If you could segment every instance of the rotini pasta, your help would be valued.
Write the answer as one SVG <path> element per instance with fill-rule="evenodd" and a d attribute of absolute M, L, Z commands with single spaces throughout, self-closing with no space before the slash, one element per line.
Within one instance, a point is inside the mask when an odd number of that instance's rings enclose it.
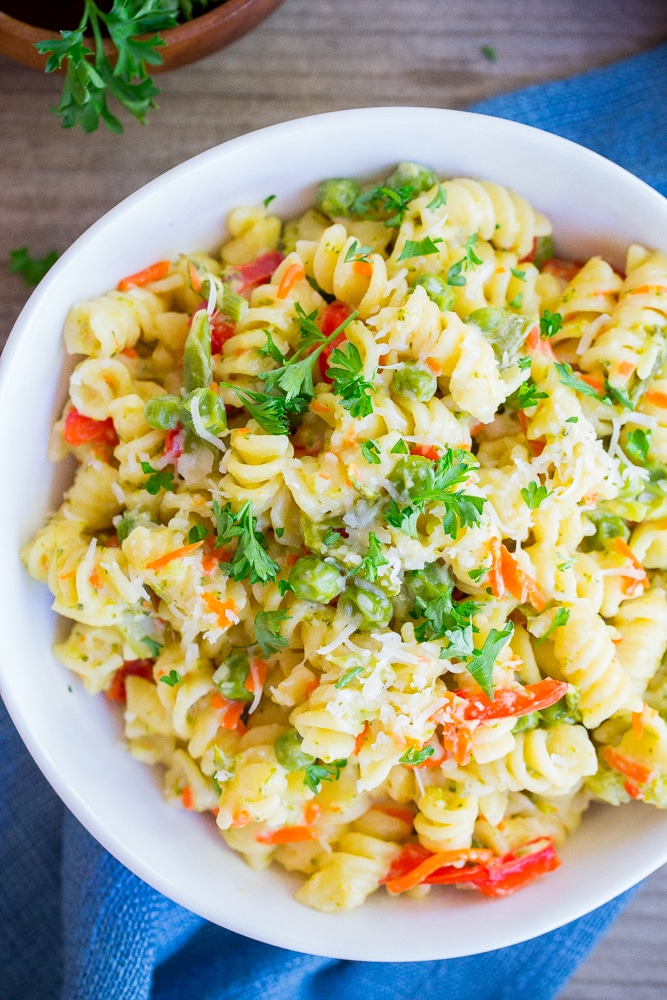
<path fill-rule="evenodd" d="M 262 207 L 239 206 L 228 219 L 229 238 L 218 251 L 182 255 L 159 281 L 131 284 L 73 307 L 64 326 L 66 349 L 78 356 L 50 448 L 54 458 L 72 453 L 79 465 L 59 509 L 21 552 L 28 572 L 51 589 L 54 609 L 73 624 L 54 654 L 87 688 L 123 706 L 125 742 L 136 759 L 162 769 L 166 802 L 214 817 L 224 842 L 258 871 L 274 863 L 304 877 L 296 899 L 324 911 L 349 910 L 380 888 L 422 896 L 433 883 L 462 883 L 494 896 L 513 891 L 502 875 L 521 851 L 529 881 L 558 865 L 554 847 L 574 831 L 591 798 L 667 805 L 667 735 L 664 655 L 667 648 L 667 380 L 665 373 L 667 254 L 631 246 L 625 279 L 598 255 L 583 263 L 554 261 L 550 224 L 520 195 L 490 180 L 436 178 L 427 168 L 404 162 L 381 184 L 365 187 L 345 178 L 322 183 L 315 207 L 286 223 Z"/>

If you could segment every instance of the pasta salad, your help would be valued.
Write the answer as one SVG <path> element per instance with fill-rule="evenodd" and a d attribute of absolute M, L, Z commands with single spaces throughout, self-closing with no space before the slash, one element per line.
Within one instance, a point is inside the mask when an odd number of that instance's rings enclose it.
<path fill-rule="evenodd" d="M 550 223 L 520 195 L 492 181 L 438 178 L 427 167 L 405 162 L 377 185 L 344 178 L 322 182 L 313 208 L 287 222 L 272 213 L 272 199 L 232 211 L 222 249 L 158 262 L 122 280 L 114 291 L 72 307 L 63 328 L 67 351 L 77 357 L 64 410 L 53 431 L 49 457 L 76 456 L 78 469 L 58 511 L 21 552 L 28 571 L 52 592 L 55 612 L 73 621 L 70 635 L 55 646 L 56 659 L 80 676 L 87 691 L 123 704 L 125 741 L 136 759 L 163 768 L 165 796 L 174 805 L 213 815 L 223 839 L 256 870 L 276 862 L 303 877 L 295 898 L 322 911 L 349 910 L 379 888 L 416 897 L 449 883 L 504 897 L 559 866 L 557 850 L 591 802 L 667 804 L 667 689 L 662 661 L 667 647 L 667 253 L 632 244 L 623 275 L 598 255 L 582 262 L 556 258 Z"/>

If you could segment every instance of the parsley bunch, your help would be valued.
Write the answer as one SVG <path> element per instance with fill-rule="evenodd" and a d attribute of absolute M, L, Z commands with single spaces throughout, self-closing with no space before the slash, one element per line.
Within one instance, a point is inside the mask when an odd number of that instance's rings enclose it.
<path fill-rule="evenodd" d="M 447 449 L 428 471 L 425 481 L 408 488 L 409 503 L 402 507 L 392 498 L 389 502 L 386 519 L 389 524 L 414 537 L 417 519 L 431 502 L 444 504 L 443 528 L 448 536 L 456 537 L 460 529 L 478 524 L 485 501 L 484 497 L 467 494 L 462 490 L 455 490 L 456 486 L 466 481 L 472 468 L 477 464 L 470 453 L 462 449 Z"/>
<path fill-rule="evenodd" d="M 229 503 L 222 508 L 216 499 L 212 506 L 217 528 L 216 547 L 223 546 L 234 538 L 238 540 L 234 554 L 230 563 L 221 564 L 231 578 L 236 581 L 248 578 L 251 584 L 275 580 L 279 567 L 266 551 L 266 542 L 263 534 L 256 529 L 257 519 L 253 516 L 251 501 L 246 501 L 238 512 L 234 514 Z"/>
<path fill-rule="evenodd" d="M 82 17 L 77 29 L 60 31 L 61 38 L 41 41 L 34 45 L 38 51 L 49 56 L 45 69 L 49 73 L 66 66 L 65 80 L 60 102 L 56 109 L 64 128 L 79 126 L 87 133 L 95 131 L 101 120 L 111 132 L 122 133 L 124 127 L 108 106 L 108 98 L 112 97 L 140 122 L 144 123 L 146 113 L 155 106 L 154 99 L 160 92 L 148 74 L 147 67 L 161 64 L 163 60 L 159 50 L 165 43 L 157 33 L 175 26 L 180 17 L 187 19 L 193 16 L 195 4 L 203 9 L 211 4 L 211 0 L 114 0 L 109 12 L 102 10 L 94 0 L 84 0 Z M 109 36 L 117 57 L 109 58 L 104 49 L 104 34 Z M 92 35 L 93 49 L 87 45 L 86 33 Z"/>

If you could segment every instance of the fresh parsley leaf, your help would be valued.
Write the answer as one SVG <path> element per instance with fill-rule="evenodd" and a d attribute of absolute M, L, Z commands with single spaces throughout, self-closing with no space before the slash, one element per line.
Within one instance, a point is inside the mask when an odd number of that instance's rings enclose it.
<path fill-rule="evenodd" d="M 466 242 L 464 248 L 464 256 L 449 267 L 447 281 L 449 285 L 463 287 L 466 283 L 466 278 L 462 272 L 470 270 L 477 266 L 482 264 L 482 260 L 477 254 L 474 248 L 477 242 L 477 233 L 473 233 Z"/>
<path fill-rule="evenodd" d="M 417 521 L 421 511 L 417 508 L 408 505 L 401 508 L 392 497 L 388 503 L 387 509 L 385 515 L 387 524 L 394 527 L 413 538 L 417 538 Z"/>
<path fill-rule="evenodd" d="M 639 465 L 644 465 L 647 459 L 650 446 L 651 429 L 645 431 L 640 428 L 636 428 L 629 433 L 625 444 L 624 449 L 628 457 L 634 462 Z"/>
<path fill-rule="evenodd" d="M 536 642 L 540 643 L 548 637 L 558 628 L 566 624 L 570 616 L 571 610 L 560 606 L 557 610 L 551 625 L 547 630 Z"/>
<path fill-rule="evenodd" d="M 270 611 L 257 611 L 254 620 L 254 627 L 255 637 L 261 649 L 262 655 L 266 657 L 288 646 L 288 641 L 279 632 L 280 623 L 287 620 L 291 617 L 287 612 L 281 609 Z"/>
<path fill-rule="evenodd" d="M 373 253 L 373 247 L 369 246 L 360 246 L 357 240 L 355 239 L 348 249 L 344 258 L 344 263 L 355 262 L 362 262 L 369 263 L 369 254 Z"/>
<path fill-rule="evenodd" d="M 347 764 L 347 759 L 340 759 L 328 764 L 322 763 L 309 765 L 305 770 L 304 782 L 310 790 L 317 794 L 320 789 L 322 781 L 329 781 L 338 780 L 342 770 Z"/>
<path fill-rule="evenodd" d="M 352 417 L 365 417 L 373 412 L 371 393 L 375 391 L 374 385 L 362 376 L 363 364 L 360 353 L 356 345 L 348 342 L 344 348 L 334 348 L 331 353 L 327 373 L 332 382 L 332 389 L 335 394 L 341 397 L 341 401 L 344 408 L 349 411 Z"/>
<path fill-rule="evenodd" d="M 487 696 L 493 699 L 493 667 L 501 651 L 512 636 L 514 629 L 513 623 L 509 622 L 503 630 L 491 629 L 481 649 L 475 651 L 472 657 L 466 665 L 468 670 Z"/>
<path fill-rule="evenodd" d="M 624 408 L 632 411 L 634 406 L 627 393 L 616 387 L 610 385 L 610 383 L 605 378 L 605 396 L 602 401 L 605 402 L 608 400 L 612 403 L 616 403 Z"/>
<path fill-rule="evenodd" d="M 272 194 L 263 199 L 262 203 L 263 207 L 268 208 L 269 204 L 276 198 L 276 194 Z"/>
<path fill-rule="evenodd" d="M 412 185 L 405 185 L 395 188 L 384 185 L 379 185 L 371 188 L 357 197 L 353 205 L 351 214 L 365 218 L 372 218 L 385 217 L 384 225 L 389 228 L 399 226 L 403 220 L 410 202 L 416 193 Z"/>
<path fill-rule="evenodd" d="M 466 279 L 462 272 L 464 265 L 464 259 L 460 259 L 460 260 L 451 265 L 448 270 L 447 279 L 448 284 L 454 287 L 463 287 L 466 283 Z"/>
<path fill-rule="evenodd" d="M 397 259 L 398 262 L 416 257 L 435 254 L 439 252 L 437 244 L 442 242 L 441 236 L 434 239 L 428 236 L 423 239 L 418 241 L 407 239 L 400 254 Z"/>
<path fill-rule="evenodd" d="M 575 416 L 568 417 L 565 422 L 568 423 L 577 423 L 579 418 L 575 414 Z"/>
<path fill-rule="evenodd" d="M 487 566 L 482 566 L 468 571 L 468 575 L 473 582 L 477 583 L 487 575 L 489 570 Z"/>
<path fill-rule="evenodd" d="M 559 312 L 553 313 L 546 308 L 540 320 L 540 337 L 543 339 L 549 339 L 558 333 L 562 328 L 562 316 Z"/>
<path fill-rule="evenodd" d="M 427 204 L 426 208 L 433 211 L 440 207 L 447 205 L 447 190 L 440 185 L 438 185 L 435 195 L 431 201 Z"/>
<path fill-rule="evenodd" d="M 539 400 L 548 398 L 548 394 L 538 389 L 536 384 L 530 376 L 529 378 L 520 385 L 517 390 L 510 394 L 505 401 L 505 408 L 511 410 L 528 409 L 538 404 Z"/>
<path fill-rule="evenodd" d="M 154 659 L 158 657 L 163 647 L 163 645 L 153 638 L 147 635 L 142 637 L 141 641 L 151 650 L 151 655 Z"/>
<path fill-rule="evenodd" d="M 367 553 L 361 561 L 354 569 L 350 575 L 362 574 L 366 580 L 372 583 L 377 579 L 379 566 L 387 565 L 388 561 L 382 552 L 381 545 L 376 535 L 370 531 L 368 549 Z"/>
<path fill-rule="evenodd" d="M 547 490 L 546 486 L 539 484 L 535 481 L 531 481 L 528 486 L 521 489 L 521 496 L 528 507 L 532 510 L 537 509 L 546 498 L 550 495 L 550 491 Z"/>
<path fill-rule="evenodd" d="M 288 579 L 279 580 L 277 584 L 280 595 L 283 596 L 289 592 L 293 592 L 293 588 Z"/>
<path fill-rule="evenodd" d="M 480 47 L 480 51 L 485 58 L 490 62 L 495 62 L 497 59 L 497 53 L 496 49 L 486 43 Z"/>
<path fill-rule="evenodd" d="M 509 308 L 514 309 L 520 309 L 522 305 L 523 301 L 523 293 L 518 293 L 508 304 Z"/>
<path fill-rule="evenodd" d="M 225 569 L 234 581 L 239 581 L 248 578 L 251 584 L 274 580 L 280 568 L 265 550 L 265 540 L 263 535 L 256 530 L 256 519 L 252 514 L 251 501 L 246 501 L 236 515 L 228 503 L 222 509 L 216 499 L 212 506 L 217 528 L 216 547 L 221 547 L 234 538 L 238 539 L 234 554 L 230 563 L 221 563 L 221 568 Z"/>
<path fill-rule="evenodd" d="M 160 677 L 160 682 L 164 683 L 173 688 L 176 684 L 182 683 L 182 677 L 176 669 L 172 669 L 169 673 L 164 675 Z"/>
<path fill-rule="evenodd" d="M 392 448 L 390 454 L 409 454 L 409 449 L 406 443 L 403 439 L 399 439 L 396 443 Z"/>
<path fill-rule="evenodd" d="M 583 395 L 587 395 L 600 401 L 601 397 L 595 389 L 574 372 L 570 364 L 566 362 L 560 363 L 556 362 L 555 367 L 558 373 L 560 382 L 567 387 Z"/>
<path fill-rule="evenodd" d="M 149 475 L 148 480 L 144 483 L 142 488 L 152 495 L 157 495 L 161 489 L 172 491 L 174 488 L 174 473 L 164 470 L 158 470 L 154 468 L 147 461 L 141 461 L 141 467 L 143 472 Z"/>
<path fill-rule="evenodd" d="M 360 444 L 363 456 L 368 464 L 380 464 L 381 460 L 379 447 L 377 443 L 374 439 L 368 439 Z"/>
<path fill-rule="evenodd" d="M 364 667 L 360 665 L 349 670 L 336 682 L 335 687 L 337 689 L 341 689 L 349 685 L 353 679 L 363 672 Z"/>
<path fill-rule="evenodd" d="M 274 530 L 275 537 L 279 539 L 283 537 L 284 533 L 284 527 L 276 527 Z"/>
<path fill-rule="evenodd" d="M 564 559 L 564 561 L 557 564 L 557 569 L 560 571 L 565 571 L 571 568 L 575 565 L 576 560 L 574 557 L 570 558 L 565 558 L 559 553 L 557 553 L 557 556 Z"/>
<path fill-rule="evenodd" d="M 322 538 L 322 541 L 325 546 L 330 547 L 334 546 L 340 543 L 341 539 L 341 536 L 339 532 L 332 528 L 328 528 L 325 532 Z"/>
<path fill-rule="evenodd" d="M 517 359 L 516 363 L 520 370 L 524 371 L 530 368 L 532 364 L 532 358 L 528 356 L 524 356 Z"/>
<path fill-rule="evenodd" d="M 267 341 L 265 347 L 259 349 L 258 352 L 261 356 L 269 357 L 280 365 L 284 364 L 285 357 L 274 342 L 270 332 L 268 330 L 264 330 Z"/>
<path fill-rule="evenodd" d="M 521 281 L 525 281 L 526 271 L 515 268 L 510 269 L 512 275 L 516 278 Z"/>
<path fill-rule="evenodd" d="M 201 524 L 195 524 L 190 529 L 188 535 L 188 544 L 194 544 L 205 539 L 209 535 L 208 529 Z"/>
<path fill-rule="evenodd" d="M 32 287 L 37 285 L 57 260 L 59 256 L 57 250 L 52 250 L 42 258 L 32 257 L 26 246 L 10 251 L 7 267 L 8 272 L 18 274 L 22 276 L 26 285 Z"/>
<path fill-rule="evenodd" d="M 284 399 L 265 393 L 258 392 L 248 389 L 243 389 L 231 383 L 221 381 L 220 385 L 233 390 L 250 414 L 265 431 L 270 434 L 285 434 L 289 432 L 289 422 Z"/>
<path fill-rule="evenodd" d="M 413 747 L 409 748 L 399 759 L 399 763 L 411 766 L 416 766 L 422 763 L 434 754 L 434 747 L 430 746 L 426 746 L 418 750 Z"/>

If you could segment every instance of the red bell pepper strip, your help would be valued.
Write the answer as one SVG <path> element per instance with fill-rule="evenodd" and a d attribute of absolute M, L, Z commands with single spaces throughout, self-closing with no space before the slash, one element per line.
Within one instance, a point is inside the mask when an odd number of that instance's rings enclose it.
<path fill-rule="evenodd" d="M 348 318 L 352 311 L 351 307 L 337 299 L 326 306 L 319 319 L 317 324 L 324 337 L 328 337 Z M 345 329 L 329 344 L 324 347 L 320 354 L 318 361 L 321 381 L 332 382 L 327 373 L 330 356 L 333 350 L 338 347 L 346 340 L 347 335 Z"/>
<path fill-rule="evenodd" d="M 267 283 L 284 259 L 284 255 L 279 250 L 269 250 L 259 255 L 251 261 L 235 266 L 230 284 L 236 293 L 243 294 L 262 284 Z"/>
<path fill-rule="evenodd" d="M 523 888 L 540 876 L 556 869 L 561 863 L 550 838 L 540 838 L 484 866 L 484 874 L 471 880 L 471 884 L 485 896 L 498 898 L 507 896 Z"/>
<path fill-rule="evenodd" d="M 74 408 L 67 413 L 63 429 L 63 439 L 72 446 L 95 442 L 109 444 L 114 446 L 119 442 L 112 419 L 96 420 L 82 414 Z"/>
<path fill-rule="evenodd" d="M 153 671 L 154 661 L 149 659 L 138 659 L 131 661 L 127 661 L 113 674 L 110 685 L 105 690 L 105 695 L 110 700 L 125 703 L 127 699 L 125 681 L 128 676 L 137 676 L 147 680 L 153 680 Z"/>

